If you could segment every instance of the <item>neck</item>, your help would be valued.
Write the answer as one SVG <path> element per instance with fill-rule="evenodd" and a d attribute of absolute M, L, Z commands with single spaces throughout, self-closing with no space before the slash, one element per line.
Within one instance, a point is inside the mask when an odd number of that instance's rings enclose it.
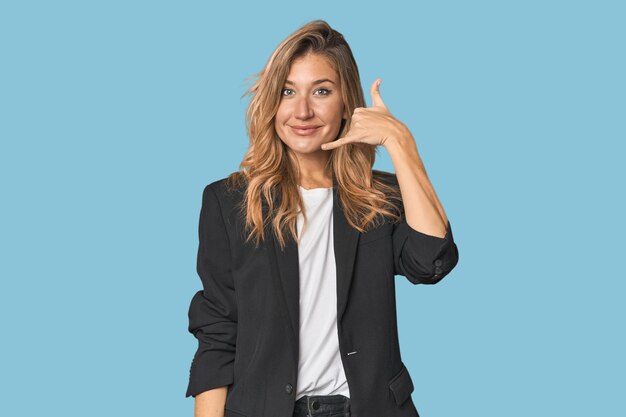
<path fill-rule="evenodd" d="M 322 153 L 318 153 L 311 155 L 298 155 L 297 180 L 298 184 L 307 189 L 314 188 L 328 188 L 333 186 L 332 173 L 327 168 L 328 161 L 330 156 L 328 152 L 322 151 Z"/>

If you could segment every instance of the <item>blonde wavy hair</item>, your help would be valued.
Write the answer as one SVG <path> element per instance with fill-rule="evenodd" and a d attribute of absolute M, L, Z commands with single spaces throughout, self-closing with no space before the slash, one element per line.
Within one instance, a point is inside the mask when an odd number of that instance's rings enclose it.
<path fill-rule="evenodd" d="M 244 192 L 239 207 L 241 215 L 245 217 L 245 226 L 248 232 L 246 242 L 256 237 L 256 246 L 262 241 L 265 226 L 270 224 L 281 248 L 285 247 L 285 230 L 289 231 L 293 240 L 298 241 L 296 222 L 298 214 L 301 210 L 306 224 L 307 220 L 297 181 L 298 165 L 295 153 L 281 141 L 274 128 L 274 121 L 281 99 L 281 92 L 293 61 L 309 52 L 326 57 L 338 75 L 342 99 L 349 116 L 348 120 L 344 119 L 338 137 L 344 136 L 350 126 L 351 116 L 355 108 L 366 106 L 360 80 L 358 68 L 350 48 L 342 34 L 336 31 L 325 20 L 314 20 L 302 26 L 279 44 L 262 70 L 250 77 L 256 79 L 242 97 L 248 95 L 252 97 L 246 112 L 246 128 L 250 143 L 237 172 L 230 174 L 227 180 L 228 185 L 235 188 L 243 186 Z M 349 224 L 361 232 L 379 224 L 380 216 L 387 216 L 397 222 L 400 218 L 400 206 L 393 203 L 401 200 L 399 188 L 387 179 L 376 178 L 373 174 L 376 148 L 370 144 L 352 143 L 330 150 L 331 155 L 325 169 L 335 180 L 340 201 Z M 263 197 L 268 206 L 267 215 L 263 216 Z"/>

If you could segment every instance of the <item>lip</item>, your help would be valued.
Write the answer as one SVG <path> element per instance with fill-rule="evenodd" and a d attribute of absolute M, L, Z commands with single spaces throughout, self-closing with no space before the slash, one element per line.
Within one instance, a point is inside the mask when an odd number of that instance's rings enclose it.
<path fill-rule="evenodd" d="M 293 132 L 299 135 L 306 136 L 316 133 L 320 126 L 303 127 L 291 126 L 290 127 Z"/>

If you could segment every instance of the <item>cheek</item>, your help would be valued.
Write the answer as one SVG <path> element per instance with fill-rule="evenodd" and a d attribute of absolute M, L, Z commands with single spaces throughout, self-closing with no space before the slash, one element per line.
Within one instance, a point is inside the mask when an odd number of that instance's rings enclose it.
<path fill-rule="evenodd" d="M 322 110 L 329 121 L 331 120 L 335 121 L 337 120 L 341 120 L 343 115 L 343 104 L 341 100 L 334 100 L 336 101 L 325 103 Z"/>
<path fill-rule="evenodd" d="M 274 118 L 274 125 L 276 129 L 280 128 L 284 125 L 286 121 L 284 109 L 282 110 L 279 108 Z"/>
<path fill-rule="evenodd" d="M 324 121 L 328 124 L 337 124 L 341 122 L 343 114 L 343 108 L 339 105 L 334 105 L 330 106 L 326 106 L 322 111 Z"/>
<path fill-rule="evenodd" d="M 283 102 L 278 107 L 275 119 L 277 123 L 281 123 L 283 124 L 288 121 L 292 112 L 292 110 L 288 104 Z"/>

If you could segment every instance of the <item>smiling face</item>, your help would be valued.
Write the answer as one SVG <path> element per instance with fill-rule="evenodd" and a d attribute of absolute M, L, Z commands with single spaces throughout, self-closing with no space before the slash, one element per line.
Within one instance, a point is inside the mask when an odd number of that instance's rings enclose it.
<path fill-rule="evenodd" d="M 322 144 L 336 139 L 341 127 L 342 117 L 346 117 L 337 74 L 326 58 L 316 54 L 308 54 L 293 61 L 286 81 L 281 93 L 281 99 L 274 123 L 275 129 L 282 142 L 300 156 L 319 156 L 326 159 L 330 152 L 321 149 Z"/>

